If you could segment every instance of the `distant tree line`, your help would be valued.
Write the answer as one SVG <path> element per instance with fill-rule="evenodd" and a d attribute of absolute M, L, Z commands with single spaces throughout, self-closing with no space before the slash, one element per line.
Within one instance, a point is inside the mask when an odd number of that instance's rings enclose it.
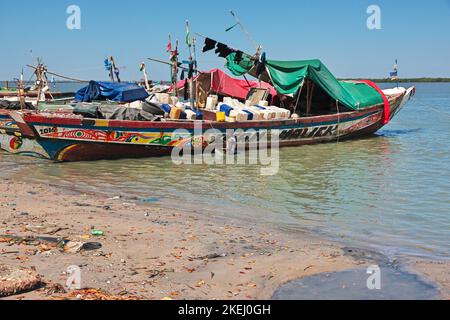
<path fill-rule="evenodd" d="M 420 78 L 406 78 L 395 80 L 390 79 L 392 78 L 373 79 L 369 79 L 372 81 L 378 83 L 430 83 L 439 83 L 450 82 L 450 78 L 435 78 L 424 77 Z M 364 80 L 362 79 L 340 79 L 343 80 Z"/>

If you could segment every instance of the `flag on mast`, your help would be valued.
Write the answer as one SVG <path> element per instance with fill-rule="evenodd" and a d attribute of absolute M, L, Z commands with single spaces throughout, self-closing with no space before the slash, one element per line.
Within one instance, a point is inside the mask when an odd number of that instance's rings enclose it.
<path fill-rule="evenodd" d="M 190 31 L 189 25 L 189 21 L 187 19 L 186 24 L 186 43 L 188 46 L 190 48 L 192 44 L 191 42 Z"/>
<path fill-rule="evenodd" d="M 167 48 L 167 52 L 171 52 L 172 50 L 172 45 L 171 36 L 169 33 L 169 37 L 168 35 L 169 39 Z"/>
<path fill-rule="evenodd" d="M 396 58 L 395 63 L 395 64 L 393 68 L 394 71 L 392 72 L 390 72 L 390 76 L 392 80 L 397 80 L 398 78 L 398 61 Z"/>
<path fill-rule="evenodd" d="M 104 63 L 105 69 L 106 71 L 110 71 L 111 70 L 111 66 L 112 66 L 110 62 L 109 58 L 105 58 Z"/>
<path fill-rule="evenodd" d="M 170 61 L 172 62 L 176 62 L 178 55 L 178 40 L 176 40 L 175 48 L 176 49 L 172 50 L 174 48 L 171 48 L 170 55 Z"/>

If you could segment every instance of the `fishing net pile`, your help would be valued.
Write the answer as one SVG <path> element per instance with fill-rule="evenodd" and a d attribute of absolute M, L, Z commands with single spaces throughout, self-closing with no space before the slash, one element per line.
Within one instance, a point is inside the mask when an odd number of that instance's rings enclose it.
<path fill-rule="evenodd" d="M 34 107 L 31 103 L 25 102 L 23 108 L 22 107 L 20 103 L 21 102 L 16 101 L 0 100 L 0 109 L 9 110 L 19 110 L 23 109 L 28 110 L 33 110 L 34 108 Z"/>

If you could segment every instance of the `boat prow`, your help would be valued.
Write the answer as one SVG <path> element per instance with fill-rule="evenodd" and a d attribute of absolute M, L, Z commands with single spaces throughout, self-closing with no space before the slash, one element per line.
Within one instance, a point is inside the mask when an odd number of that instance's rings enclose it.
<path fill-rule="evenodd" d="M 394 104 L 391 105 L 390 116 L 390 120 L 392 120 L 406 105 L 414 96 L 416 92 L 416 90 L 415 86 L 413 86 L 407 89 L 402 87 L 400 87 L 383 90 L 383 93 L 388 97 L 402 95 L 403 97 L 400 101 L 400 103 Z"/>

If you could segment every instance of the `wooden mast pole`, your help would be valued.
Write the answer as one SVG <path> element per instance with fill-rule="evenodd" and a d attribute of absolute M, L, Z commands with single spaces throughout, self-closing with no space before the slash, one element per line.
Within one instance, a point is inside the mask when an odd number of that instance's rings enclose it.
<path fill-rule="evenodd" d="M 119 75 L 114 72 L 117 70 L 118 70 L 115 60 L 113 57 L 113 56 L 110 57 L 111 65 L 111 78 L 114 83 L 116 77 L 118 83 L 122 82 L 121 81 Z"/>
<path fill-rule="evenodd" d="M 111 82 L 114 82 L 114 76 L 113 69 L 112 60 L 112 56 L 110 56 L 109 58 L 108 56 L 109 66 L 109 75 Z"/>
<path fill-rule="evenodd" d="M 23 69 L 18 83 L 18 92 L 19 102 L 21 107 L 21 111 L 23 111 L 25 107 L 25 102 L 23 88 Z"/>
<path fill-rule="evenodd" d="M 171 56 L 172 76 L 171 83 L 172 81 L 172 88 L 173 88 L 172 92 L 175 97 L 178 97 L 179 93 L 177 84 L 178 74 L 178 66 L 179 62 L 178 57 L 178 48 L 179 42 L 177 38 L 175 46 L 175 50 L 172 51 Z"/>
<path fill-rule="evenodd" d="M 145 85 L 146 90 L 149 91 L 151 90 L 149 83 L 148 76 L 145 63 L 142 63 L 141 65 L 141 69 L 143 73 L 144 77 Z"/>
<path fill-rule="evenodd" d="M 309 116 L 311 113 L 312 101 L 314 89 L 314 83 L 310 80 L 308 78 L 307 91 L 307 115 Z"/>
<path fill-rule="evenodd" d="M 192 52 L 192 47 L 191 43 L 190 34 L 189 22 L 190 21 L 186 20 L 186 28 L 187 32 L 186 37 L 186 42 L 188 46 L 189 52 L 189 70 L 191 71 L 194 67 L 193 63 L 194 63 Z M 192 77 L 189 81 L 190 85 L 190 103 L 192 108 L 195 108 L 194 89 L 193 80 L 193 75 Z"/>
<path fill-rule="evenodd" d="M 38 87 L 38 92 L 37 96 L 36 109 L 38 109 L 40 98 L 41 100 L 42 86 L 43 82 L 42 75 L 42 65 L 39 61 L 36 71 L 36 72 Z"/>
<path fill-rule="evenodd" d="M 192 40 L 193 48 L 193 59 L 194 59 L 192 67 L 193 76 L 192 83 L 193 87 L 194 85 L 193 92 L 195 91 L 194 98 L 195 100 L 198 95 L 198 86 L 196 81 L 194 80 L 197 72 L 197 64 L 196 45 L 196 37 L 194 36 Z M 195 107 L 194 105 L 193 108 L 197 109 L 196 105 Z M 195 103 L 195 101 L 194 99 L 194 103 Z"/>

